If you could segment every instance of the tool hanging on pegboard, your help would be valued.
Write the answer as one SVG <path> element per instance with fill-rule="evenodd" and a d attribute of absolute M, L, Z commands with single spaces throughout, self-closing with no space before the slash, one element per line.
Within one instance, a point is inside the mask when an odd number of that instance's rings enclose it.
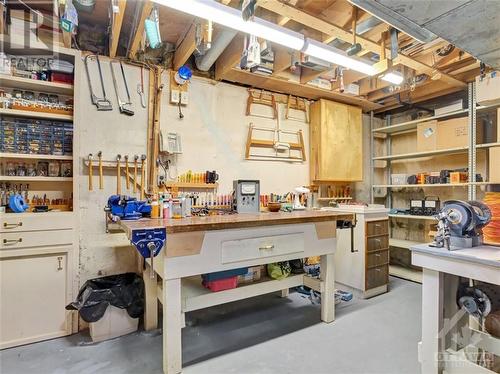
<path fill-rule="evenodd" d="M 133 110 L 129 109 L 132 104 L 127 82 L 122 62 L 121 61 L 111 60 L 110 62 L 110 66 L 113 84 L 116 96 L 118 103 L 120 113 L 125 115 L 132 116 L 135 114 Z M 123 83 L 124 88 L 126 93 L 127 101 L 123 101 L 120 96 L 118 84 L 113 66 L 115 64 L 119 64 Z"/>
<path fill-rule="evenodd" d="M 86 55 L 84 59 L 84 63 L 91 99 L 92 104 L 96 106 L 98 111 L 112 111 L 112 104 L 106 95 L 105 87 L 100 63 L 98 55 Z M 102 93 L 102 97 L 98 97 L 95 93 L 92 84 L 91 77 L 89 69 L 89 61 L 92 61 L 92 59 L 96 62 Z"/>

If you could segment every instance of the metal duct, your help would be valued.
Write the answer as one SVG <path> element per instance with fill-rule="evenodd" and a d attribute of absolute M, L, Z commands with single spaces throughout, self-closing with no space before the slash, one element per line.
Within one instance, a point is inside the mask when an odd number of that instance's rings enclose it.
<path fill-rule="evenodd" d="M 218 34 L 215 39 L 212 43 L 211 48 L 202 56 L 197 56 L 195 59 L 196 66 L 198 70 L 203 71 L 208 71 L 232 40 L 236 36 L 237 32 L 236 30 L 223 28 Z"/>

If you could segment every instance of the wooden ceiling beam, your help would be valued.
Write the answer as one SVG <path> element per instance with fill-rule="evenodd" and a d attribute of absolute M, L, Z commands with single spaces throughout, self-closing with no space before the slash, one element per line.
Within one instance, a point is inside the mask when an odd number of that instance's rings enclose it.
<path fill-rule="evenodd" d="M 133 37 L 131 45 L 129 52 L 129 58 L 134 59 L 140 45 L 144 31 L 144 22 L 149 16 L 153 8 L 153 3 L 149 0 L 145 0 L 147 1 L 142 2 L 142 8 L 140 17 L 135 31 L 133 31 Z"/>
<path fill-rule="evenodd" d="M 351 70 L 346 70 L 343 72 L 343 76 L 344 86 L 346 86 L 352 83 L 356 82 L 364 77 L 365 77 L 365 75 L 359 72 L 358 72 Z M 340 89 L 340 79 L 338 76 L 337 79 L 332 85 L 332 90 L 335 90 Z"/>
<path fill-rule="evenodd" d="M 243 47 L 244 39 L 243 35 L 237 34 L 219 57 L 216 62 L 215 73 L 215 79 L 220 80 L 224 79 L 225 75 L 234 67 L 237 65 L 240 60 Z"/>
<path fill-rule="evenodd" d="M 187 61 L 194 51 L 196 47 L 196 27 L 197 27 L 194 21 L 189 28 L 182 41 L 178 45 L 174 54 L 173 65 L 174 70 L 178 70 Z"/>
<path fill-rule="evenodd" d="M 118 9 L 118 13 L 113 13 L 112 23 L 109 46 L 110 44 L 109 56 L 113 59 L 116 55 L 116 53 L 120 36 L 123 19 L 125 13 L 126 5 L 126 0 L 118 0 L 117 3 Z"/>
<path fill-rule="evenodd" d="M 274 56 L 273 72 L 272 75 L 274 76 L 287 69 L 291 67 L 292 57 L 291 53 L 294 53 L 286 49 L 278 46 L 273 46 Z"/>
<path fill-rule="evenodd" d="M 317 17 L 288 5 L 275 0 L 259 0 L 259 6 L 276 13 L 290 18 L 295 21 L 309 27 L 325 33 L 349 43 L 352 41 L 352 33 L 342 28 Z M 406 56 L 400 54 L 393 63 L 396 64 L 402 64 L 416 70 L 418 74 L 423 73 L 430 74 L 434 71 L 433 67 L 422 63 Z M 360 36 L 356 40 L 361 44 L 362 48 L 376 53 L 380 53 L 380 47 L 377 43 Z M 449 75 L 442 73 L 441 80 L 451 85 L 464 88 L 467 87 L 465 83 Z M 386 53 L 390 53 L 388 48 Z"/>

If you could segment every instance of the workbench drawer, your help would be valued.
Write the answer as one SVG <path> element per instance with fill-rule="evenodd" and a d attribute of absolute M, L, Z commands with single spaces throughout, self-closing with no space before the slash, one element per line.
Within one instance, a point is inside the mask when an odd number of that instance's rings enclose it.
<path fill-rule="evenodd" d="M 379 266 L 388 264 L 389 262 L 389 250 L 385 250 L 381 251 L 378 251 L 370 253 L 367 253 L 366 259 L 367 261 L 367 268 L 371 268 Z"/>
<path fill-rule="evenodd" d="M 367 236 L 380 235 L 387 234 L 388 232 L 388 220 L 381 220 L 377 221 L 367 222 Z"/>
<path fill-rule="evenodd" d="M 222 264 L 232 263 L 256 259 L 304 252 L 304 238 L 303 233 L 297 233 L 295 234 L 289 234 L 255 238 L 235 240 L 222 242 L 221 255 L 221 260 Z"/>
<path fill-rule="evenodd" d="M 14 232 L 37 231 L 53 230 L 72 229 L 74 225 L 74 214 L 71 212 L 63 212 L 59 213 L 53 212 L 55 213 L 26 214 L 20 213 L 22 214 L 4 214 L 0 215 L 0 232 L 3 233 Z"/>
<path fill-rule="evenodd" d="M 388 277 L 389 269 L 388 265 L 381 266 L 366 270 L 366 289 L 370 289 L 382 286 L 388 284 Z"/>
<path fill-rule="evenodd" d="M 372 237 L 367 238 L 367 250 L 368 252 L 373 251 L 385 249 L 389 249 L 389 239 L 388 235 L 384 235 L 380 236 Z"/>
<path fill-rule="evenodd" d="M 47 246 L 62 245 L 68 245 L 73 243 L 73 230 L 54 230 L 52 231 L 44 231 L 22 232 L 16 232 L 2 233 L 0 243 L 0 249 L 12 249 Z"/>

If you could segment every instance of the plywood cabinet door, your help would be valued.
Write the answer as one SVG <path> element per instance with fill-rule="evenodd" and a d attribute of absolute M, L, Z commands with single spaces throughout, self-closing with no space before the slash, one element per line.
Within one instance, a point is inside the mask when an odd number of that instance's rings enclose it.
<path fill-rule="evenodd" d="M 311 105 L 311 123 L 310 127 L 311 157 L 311 181 L 361 181 L 363 177 L 363 157 L 362 114 L 360 108 L 325 100 L 320 100 Z"/>
<path fill-rule="evenodd" d="M 18 345 L 65 335 L 68 333 L 68 322 L 67 317 L 68 313 L 65 309 L 67 298 L 67 255 L 63 253 L 43 256 L 34 256 L 7 258 L 0 261 L 0 349 Z"/>

